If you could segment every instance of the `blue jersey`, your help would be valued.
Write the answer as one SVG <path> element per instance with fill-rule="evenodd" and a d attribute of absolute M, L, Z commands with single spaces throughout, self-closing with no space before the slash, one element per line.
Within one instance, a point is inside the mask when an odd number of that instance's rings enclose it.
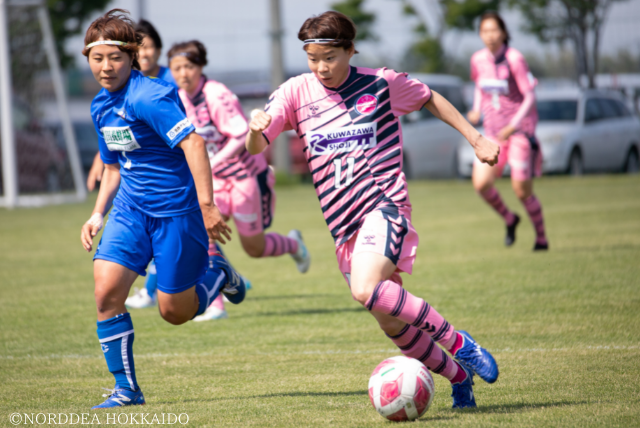
<path fill-rule="evenodd" d="M 138 71 L 132 69 L 130 77 L 123 89 L 113 92 L 102 89 L 92 102 L 91 114 L 99 139 L 99 146 L 101 158 L 105 164 L 120 163 L 121 183 L 115 201 L 138 209 L 151 217 L 161 218 L 186 214 L 200 209 L 193 179 L 183 151 L 175 146 L 196 129 L 185 116 L 185 109 L 175 88 L 164 80 L 148 78 Z"/>
<path fill-rule="evenodd" d="M 160 69 L 158 73 L 157 78 L 165 81 L 172 84 L 173 86 L 177 88 L 178 87 L 176 82 L 172 75 L 171 71 L 168 67 L 160 66 Z"/>

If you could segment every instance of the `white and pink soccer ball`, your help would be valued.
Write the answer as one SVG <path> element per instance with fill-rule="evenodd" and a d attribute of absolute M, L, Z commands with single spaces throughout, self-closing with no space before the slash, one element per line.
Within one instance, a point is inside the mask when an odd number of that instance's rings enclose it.
<path fill-rule="evenodd" d="M 416 359 L 400 356 L 396 356 L 383 361 L 374 369 L 369 382 L 369 397 L 374 408 L 384 417 L 392 421 L 401 421 L 414 420 L 422 416 L 429 408 L 432 401 L 435 389 L 432 377 L 426 366 Z"/>

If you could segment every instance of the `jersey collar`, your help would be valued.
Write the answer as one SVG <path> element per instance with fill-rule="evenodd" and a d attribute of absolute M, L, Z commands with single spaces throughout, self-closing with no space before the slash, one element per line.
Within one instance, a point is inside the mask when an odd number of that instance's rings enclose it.
<path fill-rule="evenodd" d="M 340 84 L 337 88 L 332 88 L 328 87 L 325 85 L 316 77 L 316 79 L 320 85 L 322 85 L 326 90 L 334 92 L 339 92 L 343 89 L 345 88 L 352 82 L 356 75 L 356 67 L 352 66 L 350 66 L 348 72 L 348 74 L 344 82 Z"/>

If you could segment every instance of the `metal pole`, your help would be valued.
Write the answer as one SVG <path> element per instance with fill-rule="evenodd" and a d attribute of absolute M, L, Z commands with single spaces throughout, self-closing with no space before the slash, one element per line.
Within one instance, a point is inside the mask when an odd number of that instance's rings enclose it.
<path fill-rule="evenodd" d="M 138 12 L 139 16 L 139 20 L 141 19 L 145 19 L 146 15 L 146 9 L 145 0 L 138 0 L 137 3 Z"/>
<path fill-rule="evenodd" d="M 271 82 L 272 90 L 276 89 L 284 82 L 285 78 L 283 58 L 281 17 L 280 0 L 270 0 L 271 44 Z M 289 149 L 289 144 L 286 135 L 282 135 L 276 139 L 274 158 L 276 170 L 287 175 L 291 174 L 291 165 Z"/>
<path fill-rule="evenodd" d="M 3 181 L 5 206 L 8 208 L 13 208 L 17 205 L 18 189 L 17 160 L 14 135 L 12 111 L 12 87 L 10 53 L 9 39 L 8 35 L 7 2 L 4 0 L 0 0 L 0 129 L 0 136 L 2 148 Z"/>
<path fill-rule="evenodd" d="M 68 109 L 68 104 L 57 53 L 53 37 L 48 11 L 45 5 L 41 5 L 38 9 L 38 15 L 43 34 L 43 41 L 49 64 L 54 88 L 56 95 L 59 113 L 61 118 L 63 134 L 64 135 L 72 173 L 77 196 L 79 200 L 85 200 L 87 193 L 85 186 L 79 153 L 71 120 Z"/>

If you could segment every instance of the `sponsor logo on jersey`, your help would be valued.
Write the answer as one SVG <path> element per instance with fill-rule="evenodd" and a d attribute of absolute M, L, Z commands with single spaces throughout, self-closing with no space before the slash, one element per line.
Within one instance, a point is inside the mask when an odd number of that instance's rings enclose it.
<path fill-rule="evenodd" d="M 479 82 L 480 87 L 484 92 L 492 94 L 504 95 L 508 94 L 508 80 L 504 79 L 480 79 Z"/>
<path fill-rule="evenodd" d="M 378 98 L 374 95 L 370 94 L 366 94 L 357 99 L 355 105 L 355 109 L 359 114 L 364 115 L 369 115 L 373 114 L 376 110 L 378 105 Z"/>
<path fill-rule="evenodd" d="M 375 147 L 377 143 L 377 123 L 373 122 L 364 124 L 348 126 L 334 130 L 326 131 L 316 131 L 309 137 L 309 142 L 311 154 L 318 155 L 353 151 L 359 148 L 363 150 L 369 149 Z"/>
<path fill-rule="evenodd" d="M 129 126 L 124 127 L 103 127 L 101 130 L 105 143 L 110 151 L 119 151 L 123 152 L 132 151 L 142 147 L 137 142 L 133 133 Z"/>
<path fill-rule="evenodd" d="M 237 135 L 238 134 L 244 133 L 247 129 L 247 122 L 245 118 L 240 114 L 237 114 L 230 119 L 229 120 L 229 124 L 232 133 Z"/>
<path fill-rule="evenodd" d="M 176 124 L 172 129 L 168 131 L 166 135 L 168 136 L 170 140 L 174 140 L 179 133 L 185 129 L 191 124 L 189 120 L 186 118 Z"/>
<path fill-rule="evenodd" d="M 309 106 L 310 113 L 308 116 L 308 118 L 317 118 L 321 116 L 321 115 L 317 113 L 319 109 L 319 106 L 311 105 L 313 106 Z"/>

